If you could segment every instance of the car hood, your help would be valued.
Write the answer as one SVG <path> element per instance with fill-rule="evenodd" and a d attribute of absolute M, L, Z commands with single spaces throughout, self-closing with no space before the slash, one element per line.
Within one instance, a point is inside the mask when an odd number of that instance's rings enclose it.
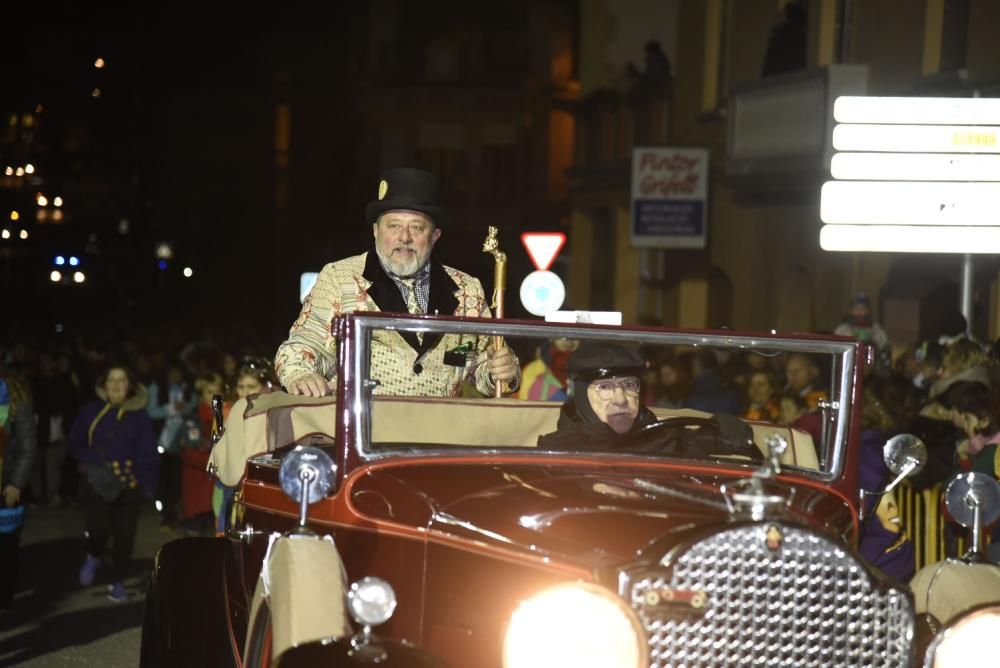
<path fill-rule="evenodd" d="M 653 545 L 660 545 L 692 529 L 748 517 L 736 509 L 724 489 L 747 477 L 747 471 L 631 466 L 608 466 L 607 462 L 590 465 L 580 463 L 545 466 L 510 463 L 481 464 L 407 461 L 405 465 L 382 464 L 356 479 L 351 486 L 351 498 L 359 511 L 371 519 L 402 522 L 428 531 L 429 540 L 445 538 L 521 550 L 591 568 L 599 568 L 634 560 Z M 812 481 L 787 478 L 770 484 L 769 490 L 786 496 L 789 502 L 783 516 L 851 540 L 855 528 L 851 509 L 844 499 Z"/>

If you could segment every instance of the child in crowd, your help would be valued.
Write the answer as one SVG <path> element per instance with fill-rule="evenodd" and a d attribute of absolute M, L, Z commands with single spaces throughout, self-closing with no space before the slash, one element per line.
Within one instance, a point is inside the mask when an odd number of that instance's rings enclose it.
<path fill-rule="evenodd" d="M 278 385 L 270 362 L 263 358 L 245 357 L 237 363 L 230 380 L 226 401 L 223 406 L 224 420 L 228 419 L 229 410 L 237 400 L 270 392 Z M 225 486 L 219 481 L 215 479 L 212 500 L 212 508 L 215 520 L 215 528 L 217 535 L 225 532 L 229 518 L 229 509 L 235 490 Z"/>
<path fill-rule="evenodd" d="M 161 461 L 161 473 L 157 497 L 160 502 L 161 523 L 172 527 L 177 521 L 178 511 L 177 507 L 180 496 L 182 468 L 180 446 L 182 432 L 196 405 L 190 395 L 188 385 L 184 378 L 183 368 L 178 364 L 172 364 L 167 369 L 165 380 L 155 380 L 149 384 L 150 402 L 146 410 L 154 421 L 162 421 L 157 443 Z"/>
<path fill-rule="evenodd" d="M 213 482 L 206 472 L 209 455 L 211 451 L 211 437 L 213 425 L 212 399 L 214 395 L 223 393 L 224 386 L 221 374 L 210 372 L 200 376 L 194 384 L 199 400 L 194 417 L 188 419 L 181 436 L 181 456 L 183 464 L 181 492 L 183 521 L 187 530 L 196 534 L 209 533 L 214 519 L 212 510 Z"/>
<path fill-rule="evenodd" d="M 812 437 L 814 444 L 818 445 L 821 441 L 821 416 L 816 412 L 810 412 L 807 407 L 807 399 L 794 392 L 785 392 L 779 400 L 779 424 L 809 433 Z"/>
<path fill-rule="evenodd" d="M 759 370 L 751 373 L 747 389 L 747 396 L 748 402 L 746 411 L 743 415 L 744 419 L 777 423 L 780 417 L 780 409 L 776 397 L 776 381 L 768 372 Z"/>

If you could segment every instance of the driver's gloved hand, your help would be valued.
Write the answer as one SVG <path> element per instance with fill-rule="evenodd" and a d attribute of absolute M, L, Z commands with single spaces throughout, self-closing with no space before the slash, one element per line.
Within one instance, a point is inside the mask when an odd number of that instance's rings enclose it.
<path fill-rule="evenodd" d="M 759 451 L 753 443 L 753 431 L 751 427 L 737 417 L 727 414 L 720 413 L 715 415 L 714 419 L 719 426 L 719 430 L 725 450 L 717 452 L 717 454 L 735 454 L 748 456 L 759 455 Z"/>

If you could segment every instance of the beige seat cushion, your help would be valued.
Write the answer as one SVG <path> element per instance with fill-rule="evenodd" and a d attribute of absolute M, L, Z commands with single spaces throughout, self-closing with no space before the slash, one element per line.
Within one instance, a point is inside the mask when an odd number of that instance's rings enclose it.
<path fill-rule="evenodd" d="M 507 398 L 496 399 L 397 397 L 376 397 L 372 409 L 372 441 L 376 444 L 422 444 L 448 446 L 536 448 L 538 436 L 555 431 L 561 407 L 557 402 L 529 401 Z M 237 400 L 231 411 L 222 440 L 213 449 L 209 462 L 224 485 L 235 486 L 243 476 L 246 462 L 250 457 L 298 442 L 308 441 L 318 445 L 333 445 L 336 432 L 336 405 L 333 397 L 310 398 L 275 392 L 248 400 Z M 789 440 L 789 446 L 782 458 L 782 464 L 818 470 L 818 461 L 811 437 L 807 433 L 765 423 L 751 423 L 756 445 L 762 450 L 768 437 L 777 433 Z M 655 409 L 658 419 L 687 416 L 710 417 L 708 413 L 685 409 Z"/>
<path fill-rule="evenodd" d="M 484 447 L 536 447 L 538 436 L 556 431 L 561 403 L 510 399 L 453 399 L 410 397 L 378 397 L 373 407 L 372 442 L 376 444 L 402 443 Z M 755 443 L 762 451 L 767 438 L 777 433 L 789 440 L 789 447 L 781 459 L 784 465 L 818 469 L 818 462 L 811 436 L 804 432 L 774 425 L 756 422 L 751 424 Z M 653 412 L 660 419 L 690 416 L 708 418 L 711 414 L 688 409 L 669 409 L 653 408 Z"/>

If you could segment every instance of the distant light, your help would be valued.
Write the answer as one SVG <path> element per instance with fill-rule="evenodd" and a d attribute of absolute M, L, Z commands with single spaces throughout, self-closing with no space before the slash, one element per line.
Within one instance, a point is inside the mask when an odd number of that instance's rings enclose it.
<path fill-rule="evenodd" d="M 168 265 L 167 261 L 161 259 L 158 263 L 158 268 L 161 270 L 166 270 Z"/>
<path fill-rule="evenodd" d="M 770 332 L 773 336 L 774 335 L 777 333 L 776 330 L 777 329 L 771 329 Z"/>
<path fill-rule="evenodd" d="M 57 207 L 61 207 L 63 204 L 63 200 L 61 196 L 57 196 L 53 198 L 53 205 Z"/>
<path fill-rule="evenodd" d="M 63 333 L 65 329 L 63 325 L 61 323 L 57 323 L 55 326 L 54 330 L 57 334 L 59 333 Z"/>
<path fill-rule="evenodd" d="M 193 276 L 193 270 L 189 267 L 185 267 L 182 272 L 184 276 L 185 277 L 189 278 Z"/>
<path fill-rule="evenodd" d="M 12 236 L 9 229 L 3 229 L 0 233 L 0 238 L 4 239 L 8 239 Z"/>
<path fill-rule="evenodd" d="M 54 259 L 54 264 L 58 266 L 62 266 L 65 265 L 66 261 L 64 257 L 60 255 L 57 255 Z"/>
<path fill-rule="evenodd" d="M 52 212 L 52 220 L 56 222 L 61 221 L 63 218 L 63 212 L 60 210 L 56 210 Z"/>
<path fill-rule="evenodd" d="M 161 500 L 157 499 L 154 504 L 157 511 L 158 512 L 162 512 L 163 508 L 163 504 Z M 159 447 L 158 450 L 161 454 L 165 451 L 162 447 Z"/>
<path fill-rule="evenodd" d="M 95 61 L 94 63 L 94 67 L 98 69 L 101 69 L 105 67 L 105 62 L 103 58 L 98 57 Z"/>
<path fill-rule="evenodd" d="M 100 88 L 94 88 L 91 93 L 92 98 L 98 98 L 102 95 Z"/>
<path fill-rule="evenodd" d="M 20 167 L 17 167 L 15 171 L 15 175 L 20 177 L 24 175 L 24 168 L 19 166 Z"/>
<path fill-rule="evenodd" d="M 164 241 L 156 244 L 155 249 L 155 257 L 164 260 L 168 260 L 173 258 L 173 249 L 171 243 Z"/>
<path fill-rule="evenodd" d="M 17 221 L 20 217 L 19 212 L 15 210 L 12 210 L 9 217 L 11 221 Z"/>
<path fill-rule="evenodd" d="M 11 166 L 7 166 L 5 169 L 5 175 L 10 176 L 14 174 L 14 170 Z"/>
<path fill-rule="evenodd" d="M 123 218 L 119 220 L 118 226 L 118 230 L 119 234 L 124 235 L 128 234 L 130 226 L 129 220 L 127 218 Z"/>
<path fill-rule="evenodd" d="M 25 165 L 24 169 L 25 173 L 29 174 L 33 174 L 35 170 L 34 166 L 30 163 L 29 163 Z"/>
<path fill-rule="evenodd" d="M 35 109 L 35 113 L 39 114 L 44 112 L 44 106 L 40 103 L 36 105 Z"/>
<path fill-rule="evenodd" d="M 28 231 L 24 229 L 21 229 L 19 233 L 19 239 L 24 240 L 28 239 L 29 235 Z"/>
<path fill-rule="evenodd" d="M 74 266 L 75 267 L 79 265 L 80 264 L 80 260 L 75 256 L 70 256 L 68 260 L 70 266 Z"/>
<path fill-rule="evenodd" d="M 53 282 L 60 282 L 62 279 L 62 273 L 57 270 L 53 270 L 50 274 L 50 280 Z"/>
<path fill-rule="evenodd" d="M 36 197 L 36 203 L 40 206 L 44 207 L 48 205 L 48 200 L 42 193 L 38 193 Z"/>
<path fill-rule="evenodd" d="M 81 271 L 76 271 L 73 275 L 74 282 L 79 283 L 83 283 L 85 280 L 85 274 Z"/>

